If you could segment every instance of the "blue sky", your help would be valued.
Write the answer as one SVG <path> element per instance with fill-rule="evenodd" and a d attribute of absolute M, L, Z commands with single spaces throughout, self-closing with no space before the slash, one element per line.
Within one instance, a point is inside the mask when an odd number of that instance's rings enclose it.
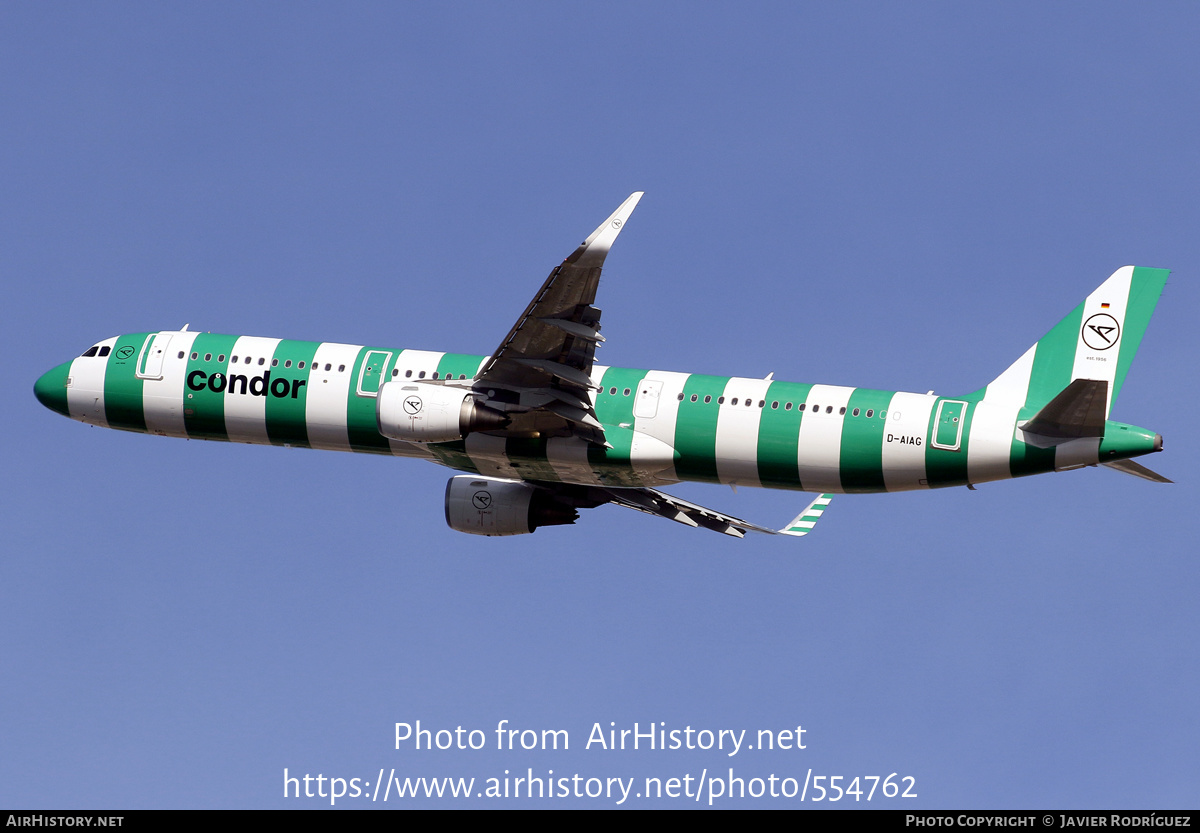
<path fill-rule="evenodd" d="M 381 768 L 405 776 L 559 776 L 665 778 L 733 769 L 738 777 L 914 775 L 918 799 L 859 802 L 884 808 L 1195 807 L 1200 733 L 1197 724 L 1195 341 L 1200 112 L 1197 10 L 1190 4 L 615 4 L 6 4 L 0 12 L 0 238 L 5 392 L 3 609 L 0 613 L 0 805 L 34 807 L 322 807 L 329 801 L 283 798 L 283 771 L 374 782 Z M 952 394 L 974 390 L 993 378 L 1117 268 L 1129 263 L 1175 270 L 1112 416 L 1163 433 L 1167 451 L 1146 462 L 1177 482 L 1164 487 L 1098 469 L 940 492 L 836 498 L 816 534 L 803 540 L 727 539 L 608 506 L 520 539 L 476 539 L 447 529 L 441 505 L 447 470 L 414 461 L 154 438 L 85 427 L 44 410 L 31 395 L 36 376 L 110 334 L 173 328 L 482 353 L 493 350 L 549 271 L 632 190 L 648 192 L 610 255 L 600 291 L 608 364 Z M 667 729 L 805 729 L 806 750 L 741 752 L 584 750 L 592 725 L 663 723 Z M 395 750 L 395 722 L 433 727 L 567 729 L 569 751 Z M 673 493 L 766 524 L 783 524 L 810 498 L 787 492 L 682 485 Z M 612 806 L 608 798 L 429 802 L 429 806 Z M 695 806 L 684 800 L 629 800 L 633 806 Z M 724 805 L 798 806 L 794 800 L 745 800 Z"/>

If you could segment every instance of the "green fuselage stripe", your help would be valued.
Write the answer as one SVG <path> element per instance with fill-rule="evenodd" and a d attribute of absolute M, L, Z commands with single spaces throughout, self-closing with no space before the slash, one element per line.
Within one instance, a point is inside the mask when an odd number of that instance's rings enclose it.
<path fill-rule="evenodd" d="M 272 371 L 272 383 L 281 378 L 289 381 L 289 394 L 283 397 L 273 395 L 266 397 L 266 427 L 271 444 L 309 447 L 305 414 L 312 359 L 319 345 L 315 342 L 286 340 L 279 342 L 275 350 Z"/>
<path fill-rule="evenodd" d="M 364 381 L 364 391 L 378 387 L 378 381 L 396 359 L 397 351 L 388 351 L 370 347 L 363 347 L 354 362 L 348 395 L 347 412 L 347 425 L 349 441 L 352 449 L 358 451 L 388 453 L 390 446 L 388 440 L 379 433 L 376 411 L 376 397 L 358 394 L 359 379 Z M 390 353 L 386 367 L 381 364 L 385 358 L 382 354 Z M 368 370 L 363 367 L 369 357 L 371 361 Z"/>
<path fill-rule="evenodd" d="M 720 405 L 718 401 L 729 381 L 727 377 L 691 374 L 684 385 L 684 398 L 678 404 L 674 447 L 680 456 L 676 463 L 676 472 L 681 479 L 714 482 L 719 482 L 715 457 L 716 433 Z M 706 396 L 710 397 L 710 403 L 703 402 Z M 692 402 L 692 395 L 697 396 L 697 402 Z"/>
<path fill-rule="evenodd" d="M 883 439 L 887 425 L 885 419 L 880 418 L 880 414 L 888 409 L 894 393 L 860 388 L 851 393 L 842 425 L 840 460 L 841 487 L 848 493 L 863 492 L 876 492 L 885 490 L 882 460 Z M 860 412 L 854 416 L 855 408 Z M 867 417 L 868 409 L 872 415 Z"/>
<path fill-rule="evenodd" d="M 635 369 L 619 368 L 608 368 L 603 375 L 601 388 L 595 395 L 596 403 L 595 408 L 598 420 L 604 424 L 616 425 L 625 424 L 633 425 L 634 420 L 633 411 L 639 383 L 646 375 L 647 371 Z"/>
<path fill-rule="evenodd" d="M 468 380 L 473 379 L 482 362 L 482 357 L 465 354 L 445 353 L 439 363 L 437 369 L 439 379 L 451 378 Z"/>
<path fill-rule="evenodd" d="M 147 431 L 143 403 L 143 380 L 136 376 L 136 365 L 139 353 L 149 334 L 120 335 L 112 348 L 105 371 L 104 390 L 105 416 L 109 427 L 142 432 Z M 124 352 L 125 347 L 133 351 L 126 359 L 119 358 Z"/>
<path fill-rule="evenodd" d="M 938 422 L 939 403 L 946 400 L 939 400 L 931 410 L 927 438 L 925 460 L 928 485 L 932 487 L 960 485 L 966 485 L 968 481 L 968 449 L 971 419 L 975 406 L 969 403 L 965 406 L 956 403 L 956 399 L 942 407 L 942 419 Z M 951 446 L 957 429 L 956 416 L 962 425 L 958 449 L 935 448 L 934 439 Z"/>
<path fill-rule="evenodd" d="M 196 337 L 187 360 L 184 391 L 184 420 L 186 433 L 192 438 L 228 440 L 225 423 L 224 404 L 225 400 L 224 385 L 218 380 L 210 386 L 208 382 L 216 374 L 226 375 L 231 351 L 238 337 L 206 333 L 201 333 Z M 214 391 L 211 387 L 219 387 L 220 391 Z"/>
<path fill-rule="evenodd" d="M 762 408 L 757 445 L 759 482 L 764 486 L 800 488 L 801 484 L 798 471 L 798 454 L 799 432 L 804 413 L 797 408 L 799 403 L 805 402 L 812 385 L 775 381 L 769 387 L 766 394 L 767 407 Z M 774 402 L 780 402 L 777 409 L 769 405 Z M 785 408 L 790 403 L 792 408 Z"/>

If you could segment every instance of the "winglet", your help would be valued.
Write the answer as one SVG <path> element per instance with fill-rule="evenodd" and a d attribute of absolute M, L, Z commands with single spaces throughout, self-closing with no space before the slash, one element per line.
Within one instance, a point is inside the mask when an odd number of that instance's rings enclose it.
<path fill-rule="evenodd" d="M 576 251 L 566 259 L 566 262 L 582 267 L 598 267 L 602 265 L 607 254 L 618 235 L 644 193 L 640 191 L 632 194 L 620 205 L 616 211 L 589 235 Z"/>
<path fill-rule="evenodd" d="M 783 529 L 777 530 L 779 534 L 798 536 L 803 536 L 807 534 L 813 529 L 832 499 L 833 495 L 822 493 L 812 503 Z"/>

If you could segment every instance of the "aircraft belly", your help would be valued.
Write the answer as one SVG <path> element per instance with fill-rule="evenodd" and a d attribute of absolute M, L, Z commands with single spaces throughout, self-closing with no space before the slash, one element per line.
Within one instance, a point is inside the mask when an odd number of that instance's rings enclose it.
<path fill-rule="evenodd" d="M 635 430 L 631 443 L 629 464 L 639 485 L 663 485 L 679 481 L 674 474 L 674 464 L 677 454 L 671 446 L 652 436 Z"/>
<path fill-rule="evenodd" d="M 506 438 L 478 433 L 472 433 L 465 438 L 465 451 L 481 475 L 513 479 L 521 479 L 520 474 L 513 467 L 506 454 Z"/>
<path fill-rule="evenodd" d="M 548 460 L 555 472 L 557 479 L 562 482 L 591 485 L 598 485 L 602 482 L 593 469 L 588 457 L 588 445 L 572 437 L 557 437 L 549 439 L 546 446 Z"/>

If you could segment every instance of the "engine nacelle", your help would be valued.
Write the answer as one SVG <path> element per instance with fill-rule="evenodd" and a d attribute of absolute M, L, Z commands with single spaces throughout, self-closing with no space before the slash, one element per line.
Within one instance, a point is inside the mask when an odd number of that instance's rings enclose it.
<path fill-rule="evenodd" d="M 502 480 L 471 475 L 460 475 L 450 479 L 446 489 L 445 508 L 447 523 L 454 530 L 471 534 L 494 536 L 529 534 L 540 526 L 571 524 L 579 517 L 574 508 L 557 500 L 548 492 L 523 482 Z"/>
<path fill-rule="evenodd" d="M 468 432 L 503 428 L 510 420 L 506 415 L 480 406 L 469 390 L 459 387 L 424 383 L 390 382 L 380 387 L 376 399 L 377 422 L 380 433 L 386 437 L 407 442 L 426 443 L 446 442 L 462 439 Z"/>

